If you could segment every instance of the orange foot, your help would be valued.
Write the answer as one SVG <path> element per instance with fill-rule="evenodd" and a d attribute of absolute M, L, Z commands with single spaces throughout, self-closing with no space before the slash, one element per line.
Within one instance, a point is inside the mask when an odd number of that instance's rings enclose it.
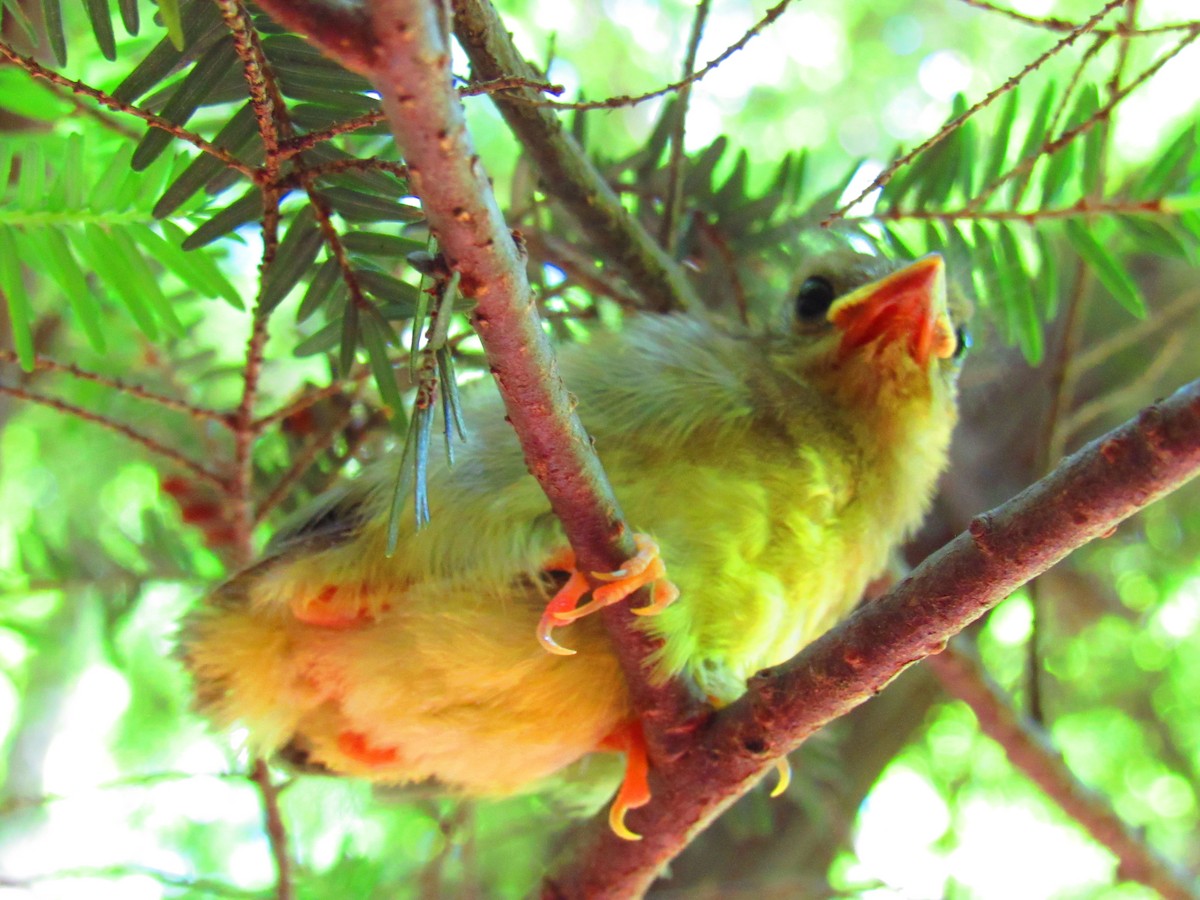
<path fill-rule="evenodd" d="M 626 753 L 626 767 L 623 780 L 609 812 L 610 829 L 620 838 L 632 841 L 641 840 L 641 835 L 628 829 L 623 820 L 628 810 L 644 806 L 651 798 L 648 777 L 649 768 L 646 745 L 640 721 L 635 719 L 619 726 L 599 743 L 598 749 Z"/>
<path fill-rule="evenodd" d="M 559 646 L 550 635 L 553 628 L 566 626 L 581 618 L 620 601 L 647 584 L 653 584 L 652 600 L 648 606 L 632 610 L 635 615 L 647 616 L 659 614 L 679 596 L 679 590 L 665 578 L 666 571 L 657 544 L 647 535 L 637 533 L 634 537 L 637 554 L 623 563 L 620 569 L 608 573 L 594 572 L 592 577 L 610 583 L 594 590 L 590 601 L 577 608 L 577 603 L 590 589 L 586 576 L 576 569 L 575 555 L 569 548 L 555 555 L 544 566 L 549 571 L 566 571 L 571 573 L 568 580 L 552 599 L 543 612 L 537 631 L 537 639 L 548 652 L 560 655 L 573 655 L 575 651 Z"/>

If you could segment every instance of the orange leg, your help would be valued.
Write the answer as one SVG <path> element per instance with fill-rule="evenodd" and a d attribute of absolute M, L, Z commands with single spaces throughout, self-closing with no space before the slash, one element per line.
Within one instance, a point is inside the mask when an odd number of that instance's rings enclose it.
<path fill-rule="evenodd" d="M 594 590 L 592 600 L 581 606 L 575 606 L 589 589 L 586 577 L 575 568 L 574 554 L 569 551 L 559 552 L 544 566 L 551 571 L 569 571 L 572 575 L 547 606 L 540 620 L 537 632 L 538 640 L 548 652 L 569 656 L 575 652 L 557 644 L 551 636 L 552 628 L 564 626 L 622 600 L 645 585 L 653 585 L 652 598 L 649 605 L 632 611 L 639 616 L 658 615 L 679 596 L 678 589 L 665 578 L 666 572 L 657 544 L 647 535 L 637 533 L 634 537 L 637 553 L 614 572 L 592 573 L 594 578 L 608 583 Z"/>
<path fill-rule="evenodd" d="M 640 835 L 628 829 L 623 820 L 628 810 L 644 806 L 652 799 L 648 781 L 649 765 L 645 740 L 640 720 L 633 719 L 619 726 L 601 741 L 597 749 L 626 753 L 626 766 L 624 778 L 608 814 L 610 827 L 619 838 L 633 841 L 642 839 Z"/>

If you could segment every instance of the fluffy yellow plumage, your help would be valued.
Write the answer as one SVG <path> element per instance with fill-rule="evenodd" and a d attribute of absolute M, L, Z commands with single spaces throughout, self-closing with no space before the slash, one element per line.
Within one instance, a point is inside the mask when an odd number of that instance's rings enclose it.
<path fill-rule="evenodd" d="M 716 703 L 735 700 L 754 671 L 789 658 L 851 609 L 894 548 L 920 522 L 945 459 L 954 419 L 958 339 L 946 313 L 942 260 L 930 256 L 898 271 L 876 258 L 841 251 L 813 261 L 794 302 L 765 328 L 753 329 L 704 315 L 637 317 L 624 330 L 561 350 L 561 370 L 630 522 L 656 540 L 680 599 L 644 623 L 664 643 L 653 664 L 655 678 L 686 677 Z M 472 434 L 452 470 L 434 461 L 429 478 L 431 525 L 402 535 L 396 554 L 384 556 L 393 467 L 385 465 L 346 485 L 301 526 L 277 540 L 272 556 L 219 589 L 185 626 L 184 647 L 203 709 L 221 724 L 243 723 L 258 749 L 384 783 L 434 782 L 452 793 L 498 795 L 530 789 L 596 750 L 621 749 L 638 758 L 637 731 L 619 667 L 595 616 L 554 628 L 554 639 L 578 652 L 570 657 L 548 654 L 535 638 L 540 617 L 560 581 L 546 564 L 565 548 L 561 529 L 526 465 L 494 391 L 480 388 L 465 404 Z"/>

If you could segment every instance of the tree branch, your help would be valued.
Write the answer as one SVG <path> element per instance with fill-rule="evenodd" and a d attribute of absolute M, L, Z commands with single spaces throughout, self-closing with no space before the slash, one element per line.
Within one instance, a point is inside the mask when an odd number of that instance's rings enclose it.
<path fill-rule="evenodd" d="M 715 716 L 682 754 L 655 769 L 652 803 L 630 813 L 630 828 L 646 837 L 636 844 L 622 841 L 593 822 L 574 861 L 554 874 L 543 887 L 544 898 L 636 896 L 648 887 L 662 867 L 736 798 L 752 786 L 779 755 L 791 751 L 819 728 L 873 696 L 909 665 L 942 649 L 947 640 L 1021 585 L 1093 539 L 1110 535 L 1124 519 L 1185 483 L 1200 472 L 1200 381 L 1195 381 L 1062 462 L 1055 471 L 997 509 L 976 517 L 965 531 L 927 559 L 878 602 L 863 607 L 788 663 L 753 677 L 746 696 Z"/>
<path fill-rule="evenodd" d="M 477 301 L 473 321 L 530 470 L 545 492 L 585 572 L 615 569 L 633 553 L 632 537 L 611 488 L 562 383 L 526 277 L 523 254 L 504 224 L 488 179 L 467 132 L 460 99 L 451 81 L 447 25 L 438 19 L 438 6 L 416 0 L 376 0 L 372 7 L 374 30 L 378 37 L 380 68 L 372 74 L 408 168 L 410 181 L 450 267 L 460 273 L 463 293 Z M 644 720 L 653 755 L 659 755 L 659 732 L 668 730 L 690 703 L 683 686 L 650 687 L 641 664 L 654 648 L 646 634 L 633 627 L 631 614 L 624 608 L 605 610 L 605 619 L 624 667 L 634 701 Z"/>

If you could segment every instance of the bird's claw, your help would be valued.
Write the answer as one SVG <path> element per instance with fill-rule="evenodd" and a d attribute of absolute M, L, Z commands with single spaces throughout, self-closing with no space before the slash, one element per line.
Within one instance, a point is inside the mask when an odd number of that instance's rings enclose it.
<path fill-rule="evenodd" d="M 567 551 L 557 554 L 545 565 L 548 570 L 564 570 L 572 572 L 570 577 L 545 608 L 537 629 L 538 641 L 547 652 L 559 655 L 573 655 L 575 651 L 563 647 L 553 640 L 551 633 L 554 628 L 565 626 L 622 600 L 644 586 L 653 584 L 651 603 L 631 612 L 640 616 L 658 615 L 679 596 L 679 589 L 665 578 L 666 572 L 657 544 L 647 535 L 637 533 L 634 537 L 637 553 L 612 572 L 592 572 L 593 577 L 608 583 L 592 591 L 592 599 L 579 607 L 577 603 L 590 588 L 585 576 L 575 568 L 574 554 Z"/>
<path fill-rule="evenodd" d="M 622 752 L 626 755 L 626 766 L 622 783 L 609 811 L 608 819 L 611 830 L 620 838 L 631 841 L 641 840 L 642 836 L 629 829 L 624 820 L 628 811 L 645 805 L 651 800 L 651 793 L 648 779 L 649 765 L 646 743 L 640 721 L 635 720 L 622 724 L 602 741 L 598 749 Z"/>

